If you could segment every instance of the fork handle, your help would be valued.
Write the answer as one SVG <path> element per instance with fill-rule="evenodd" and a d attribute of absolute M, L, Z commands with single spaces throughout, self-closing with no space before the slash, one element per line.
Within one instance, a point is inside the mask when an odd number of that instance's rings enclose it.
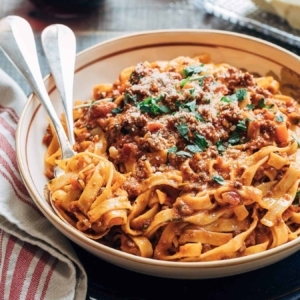
<path fill-rule="evenodd" d="M 75 142 L 73 125 L 74 127 L 73 114 L 73 83 L 76 52 L 76 40 L 73 31 L 67 26 L 60 24 L 56 24 L 46 27 L 43 31 L 41 37 L 42 45 L 51 70 L 52 75 L 55 81 L 56 87 L 60 95 L 67 123 L 69 141 L 73 146 Z"/>
<path fill-rule="evenodd" d="M 23 18 L 16 16 L 9 16 L 0 20 L 0 46 L 3 51 L 16 67 L 23 75 L 28 82 L 33 91 L 40 100 L 50 119 L 56 132 L 60 145 L 63 159 L 72 156 L 74 152 L 62 125 L 58 116 L 56 113 L 44 84 L 39 65 L 35 41 L 32 29 L 29 23 Z"/>

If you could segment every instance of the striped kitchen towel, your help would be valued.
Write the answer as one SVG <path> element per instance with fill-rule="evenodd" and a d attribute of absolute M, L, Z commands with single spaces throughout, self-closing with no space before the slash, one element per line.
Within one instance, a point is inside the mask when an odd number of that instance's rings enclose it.
<path fill-rule="evenodd" d="M 4 72 L 0 69 L 0 300 L 7 299 L 85 299 L 87 291 L 87 276 L 70 243 L 42 214 L 32 200 L 24 186 L 17 167 L 15 148 L 15 134 L 19 115 L 27 98 L 18 85 Z"/>

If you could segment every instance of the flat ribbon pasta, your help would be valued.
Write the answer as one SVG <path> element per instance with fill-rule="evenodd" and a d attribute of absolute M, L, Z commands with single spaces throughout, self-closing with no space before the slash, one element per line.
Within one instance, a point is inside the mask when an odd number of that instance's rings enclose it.
<path fill-rule="evenodd" d="M 207 54 L 201 54 L 195 57 L 180 56 L 171 60 L 149 62 L 145 61 L 122 69 L 114 83 L 98 83 L 92 91 L 92 99 L 85 101 L 76 101 L 74 111 L 75 156 L 62 161 L 58 141 L 50 124 L 43 139 L 47 148 L 45 152 L 45 174 L 50 179 L 47 185 L 55 211 L 63 220 L 87 236 L 109 246 L 134 255 L 168 261 L 214 261 L 250 255 L 276 247 L 300 237 L 300 187 L 300 154 L 298 137 L 300 133 L 300 108 L 297 100 L 280 92 L 280 82 L 271 76 L 256 77 L 248 72 L 225 63 L 213 63 Z M 58 178 L 53 178 L 53 169 L 57 165 L 66 172 Z M 65 120 L 62 116 L 62 123 L 66 130 Z"/>

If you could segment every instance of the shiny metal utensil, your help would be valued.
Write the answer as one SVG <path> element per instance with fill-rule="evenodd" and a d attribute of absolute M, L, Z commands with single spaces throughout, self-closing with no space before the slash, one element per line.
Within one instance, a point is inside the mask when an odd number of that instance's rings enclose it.
<path fill-rule="evenodd" d="M 73 114 L 73 84 L 76 53 L 76 39 L 72 30 L 67 26 L 59 24 L 55 24 L 49 26 L 44 29 L 41 36 L 42 46 L 49 64 L 52 75 L 55 81 L 56 87 L 60 95 L 67 123 L 68 135 L 71 145 L 75 144 L 73 125 L 74 127 Z"/>
<path fill-rule="evenodd" d="M 30 24 L 23 18 L 16 16 L 9 16 L 0 20 L 0 46 L 3 51 L 16 67 L 25 77 L 33 91 L 40 100 L 48 115 L 52 123 L 57 135 L 61 149 L 62 157 L 64 159 L 72 157 L 74 152 L 58 116 L 56 113 L 44 84 L 39 64 L 34 36 Z"/>

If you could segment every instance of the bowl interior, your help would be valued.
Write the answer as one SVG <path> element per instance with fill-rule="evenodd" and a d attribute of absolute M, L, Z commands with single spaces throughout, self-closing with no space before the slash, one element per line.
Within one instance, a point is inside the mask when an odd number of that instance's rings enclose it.
<path fill-rule="evenodd" d="M 203 53 L 210 53 L 213 62 L 217 63 L 226 62 L 236 67 L 263 75 L 271 74 L 283 82 L 293 78 L 294 87 L 292 91 L 297 93 L 300 82 L 298 71 L 300 67 L 300 62 L 298 57 L 276 46 L 242 35 L 225 32 L 209 30 L 179 30 L 175 31 L 165 31 L 145 32 L 126 36 L 108 41 L 97 45 L 82 52 L 77 55 L 76 68 L 74 82 L 74 99 L 86 100 L 91 97 L 93 85 L 104 82 L 113 82 L 118 76 L 122 69 L 142 61 L 169 60 L 178 56 L 196 56 Z M 297 251 L 300 247 L 298 240 L 265 252 L 247 257 L 216 262 L 198 263 L 182 263 L 158 261 L 137 257 L 109 248 L 87 238 L 57 217 L 48 204 L 44 196 L 44 188 L 47 182 L 44 172 L 44 153 L 46 149 L 41 143 L 47 126 L 47 114 L 36 97 L 31 95 L 21 115 L 17 133 L 17 158 L 22 178 L 30 194 L 39 208 L 54 226 L 69 238 L 95 255 L 119 266 L 143 273 L 158 276 L 176 278 L 208 278 L 226 276 L 253 270 L 275 262 Z M 51 76 L 47 76 L 44 81 L 54 106 L 59 114 L 62 112 L 58 94 Z"/>

